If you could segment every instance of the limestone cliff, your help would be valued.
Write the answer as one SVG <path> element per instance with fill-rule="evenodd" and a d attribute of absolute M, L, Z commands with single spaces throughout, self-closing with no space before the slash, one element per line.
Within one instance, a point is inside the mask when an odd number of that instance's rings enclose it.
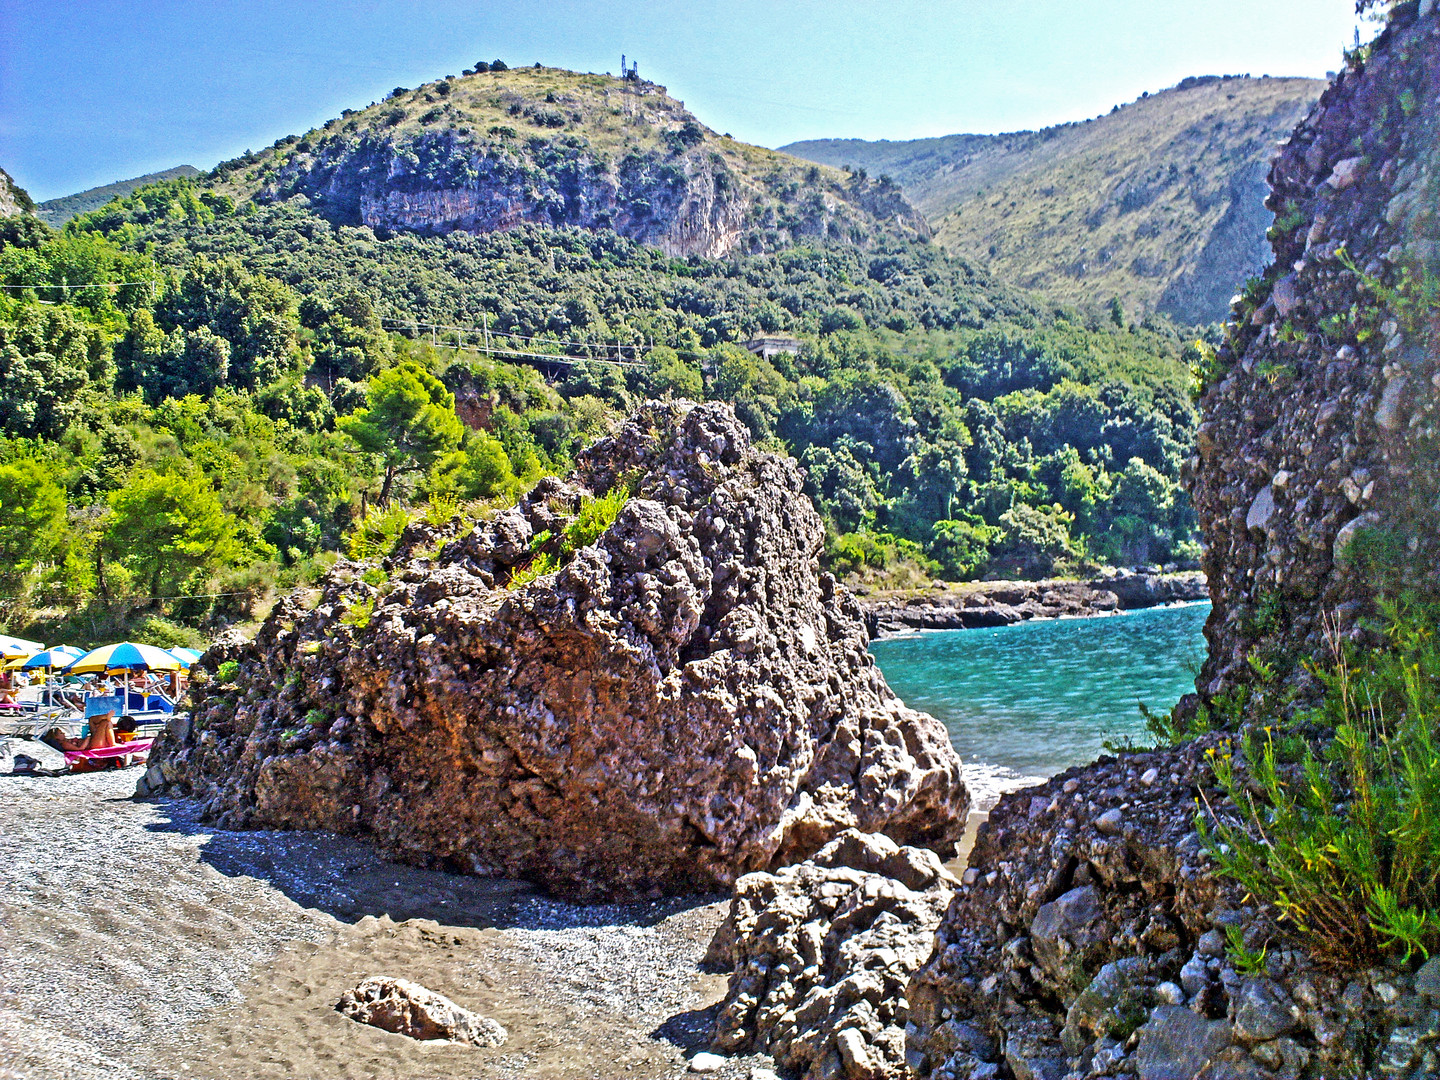
<path fill-rule="evenodd" d="M 732 251 L 770 250 L 802 240 L 865 243 L 879 235 L 928 236 L 928 227 L 892 184 L 821 167 L 716 134 L 655 83 L 542 68 L 445 78 L 414 90 L 398 90 L 381 102 L 218 168 L 212 180 L 233 196 L 269 201 L 304 196 L 330 218 L 387 232 L 485 232 L 532 224 L 611 230 L 678 256 L 720 257 Z"/>
<path fill-rule="evenodd" d="M 1440 18 L 1431 1 L 1400 6 L 1382 37 L 1335 80 L 1270 169 L 1273 265 L 1261 281 L 1238 298 L 1205 394 L 1190 487 L 1207 545 L 1205 567 L 1215 606 L 1206 630 L 1211 649 L 1198 688 L 1211 698 L 1250 678 L 1250 658 L 1286 664 L 1292 684 L 1308 679 L 1294 658 L 1322 653 L 1327 618 L 1337 632 L 1355 634 L 1383 588 L 1440 592 L 1440 534 L 1433 525 L 1440 506 L 1436 405 L 1440 398 L 1440 316 L 1434 275 L 1440 267 L 1440 141 Z"/>
<path fill-rule="evenodd" d="M 208 814 L 234 825 L 319 828 L 371 834 L 392 856 L 536 880 L 565 895 L 596 898 L 713 890 L 746 873 L 803 859 L 845 829 L 858 828 L 950 853 L 970 802 L 942 724 L 906 708 L 889 690 L 867 652 L 864 622 L 853 598 L 817 565 L 824 533 L 793 461 L 753 449 L 745 428 L 725 405 L 650 404 L 618 433 L 587 450 L 569 479 L 545 479 L 522 503 L 448 542 L 417 527 L 382 571 L 341 565 L 309 603 L 296 596 L 280 604 L 252 643 L 209 651 L 201 666 L 213 674 L 193 695 L 193 724 L 173 723 L 149 773 L 205 799 Z M 627 491 L 630 497 L 608 523 L 595 499 Z M 582 518 L 603 532 L 581 535 Z"/>
<path fill-rule="evenodd" d="M 33 212 L 34 205 L 27 193 L 15 183 L 8 173 L 0 168 L 0 217 L 9 217 Z"/>

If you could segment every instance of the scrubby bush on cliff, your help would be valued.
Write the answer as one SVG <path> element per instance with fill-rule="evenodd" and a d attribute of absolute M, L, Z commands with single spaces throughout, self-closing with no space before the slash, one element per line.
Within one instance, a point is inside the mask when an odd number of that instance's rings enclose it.
<path fill-rule="evenodd" d="M 1288 724 L 1273 725 L 1248 735 L 1244 743 L 1245 771 L 1222 754 L 1214 757 L 1215 771 L 1234 807 L 1212 807 L 1198 820 L 1219 866 L 1257 898 L 1270 903 L 1316 954 L 1347 965 L 1389 950 L 1428 955 L 1440 946 L 1440 640 L 1435 632 L 1440 609 L 1403 602 L 1386 605 L 1386 644 L 1365 651 L 1336 641 L 1333 667 L 1317 672 L 1325 688 L 1324 703 Z M 1321 751 L 1308 746 L 1300 736 L 1307 730 L 1334 733 Z"/>

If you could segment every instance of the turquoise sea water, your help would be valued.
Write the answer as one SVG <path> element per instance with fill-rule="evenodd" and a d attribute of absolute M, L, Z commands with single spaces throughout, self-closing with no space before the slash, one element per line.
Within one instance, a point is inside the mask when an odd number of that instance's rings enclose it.
<path fill-rule="evenodd" d="M 1105 738 L 1146 737 L 1138 703 L 1166 711 L 1184 694 L 1193 690 L 1194 670 L 1204 655 L 1202 628 L 1211 605 L 1199 603 L 1094 618 L 1034 621 L 1001 628 L 928 632 L 873 642 L 870 648 L 892 689 L 911 707 L 931 713 L 946 724 L 954 746 L 964 762 L 1000 766 L 1025 775 L 1047 776 L 1101 754 Z"/>

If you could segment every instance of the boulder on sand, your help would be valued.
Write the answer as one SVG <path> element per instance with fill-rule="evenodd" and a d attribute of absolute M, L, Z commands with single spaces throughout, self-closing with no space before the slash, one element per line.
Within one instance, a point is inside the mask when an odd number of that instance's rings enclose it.
<path fill-rule="evenodd" d="M 444 1040 L 485 1047 L 500 1047 L 509 1039 L 507 1030 L 497 1021 L 466 1010 L 449 999 L 416 983 L 391 977 L 377 976 L 365 979 L 353 989 L 345 992 L 335 1007 L 341 1013 L 356 1021 L 419 1040 Z"/>
<path fill-rule="evenodd" d="M 650 402 L 616 433 L 582 452 L 570 477 L 545 479 L 522 501 L 447 543 L 414 526 L 385 564 L 388 580 L 352 564 L 337 565 L 316 597 L 295 596 L 279 603 L 252 643 L 210 650 L 201 666 L 227 674 L 194 690 L 193 724 L 169 732 L 154 756 L 170 782 L 206 801 L 206 812 L 227 825 L 320 828 L 373 834 L 388 855 L 473 872 L 525 876 L 569 897 L 597 900 L 725 888 L 742 874 L 799 861 L 850 828 L 950 854 L 970 803 L 941 723 L 907 708 L 889 690 L 869 655 L 863 619 L 852 597 L 819 567 L 823 530 L 792 460 L 756 450 L 728 406 Z"/>

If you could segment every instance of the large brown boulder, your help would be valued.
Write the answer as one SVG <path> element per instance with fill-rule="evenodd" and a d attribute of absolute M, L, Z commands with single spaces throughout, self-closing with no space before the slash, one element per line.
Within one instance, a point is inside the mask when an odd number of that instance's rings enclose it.
<path fill-rule="evenodd" d="M 252 643 L 211 650 L 201 666 L 218 673 L 194 693 L 193 724 L 173 724 L 148 775 L 194 792 L 224 824 L 370 832 L 395 857 L 530 878 L 573 898 L 610 898 L 724 888 L 742 874 L 803 859 L 845 829 L 856 828 L 949 853 L 970 803 L 943 725 L 905 707 L 889 690 L 866 650 L 866 630 L 856 602 L 818 566 L 823 531 L 793 461 L 752 448 L 746 430 L 725 406 L 650 403 L 613 436 L 590 447 L 568 479 L 545 479 L 523 502 L 444 544 L 413 528 L 381 574 L 344 563 L 325 580 L 318 599 L 295 596 L 279 604 Z M 631 493 L 612 523 L 591 543 L 572 523 L 596 516 L 596 500 L 623 487 Z M 550 554 L 561 567 L 535 577 L 537 552 Z"/>

